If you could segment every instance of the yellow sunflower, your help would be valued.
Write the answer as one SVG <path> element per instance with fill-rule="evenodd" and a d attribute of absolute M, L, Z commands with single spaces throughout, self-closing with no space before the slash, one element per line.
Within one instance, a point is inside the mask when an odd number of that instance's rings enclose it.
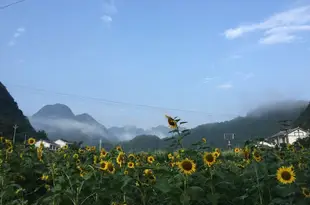
<path fill-rule="evenodd" d="M 47 181 L 49 178 L 49 176 L 44 174 L 43 174 L 40 179 L 43 181 Z"/>
<path fill-rule="evenodd" d="M 135 159 L 135 155 L 132 153 L 128 155 L 128 159 L 133 160 Z"/>
<path fill-rule="evenodd" d="M 240 148 L 236 147 L 235 149 L 234 147 L 234 152 L 236 153 L 240 153 Z"/>
<path fill-rule="evenodd" d="M 33 138 L 30 138 L 27 140 L 29 145 L 34 145 L 36 142 L 37 141 Z"/>
<path fill-rule="evenodd" d="M 11 147 L 10 147 L 6 149 L 7 154 L 8 153 L 12 153 L 13 152 L 13 148 Z"/>
<path fill-rule="evenodd" d="M 210 167 L 211 166 L 216 162 L 216 157 L 214 153 L 206 152 L 205 152 L 203 156 L 203 159 L 204 163 Z"/>
<path fill-rule="evenodd" d="M 262 158 L 260 154 L 256 149 L 253 153 L 253 158 L 254 158 L 256 162 L 258 162 L 262 161 Z"/>
<path fill-rule="evenodd" d="M 94 155 L 93 158 L 93 164 L 97 164 L 98 156 Z"/>
<path fill-rule="evenodd" d="M 125 153 L 121 152 L 118 154 L 116 161 L 118 165 L 119 164 L 121 167 L 123 163 L 124 165 L 125 161 Z"/>
<path fill-rule="evenodd" d="M 128 162 L 127 167 L 131 169 L 134 168 L 135 165 L 134 162 Z"/>
<path fill-rule="evenodd" d="M 125 170 L 124 173 L 124 175 L 128 175 L 128 170 Z"/>
<path fill-rule="evenodd" d="M 74 159 L 78 159 L 79 156 L 76 152 L 73 156 Z"/>
<path fill-rule="evenodd" d="M 66 150 L 67 148 L 68 150 L 68 145 L 67 144 L 62 147 L 62 148 Z"/>
<path fill-rule="evenodd" d="M 143 176 L 148 176 L 153 174 L 153 171 L 150 169 L 145 169 L 143 173 L 145 175 Z"/>
<path fill-rule="evenodd" d="M 306 198 L 310 198 L 310 190 L 308 188 L 304 187 L 300 188 L 302 189 L 302 192 L 305 197 Z"/>
<path fill-rule="evenodd" d="M 107 171 L 112 174 L 116 173 L 115 172 L 115 168 L 113 163 L 112 162 L 108 162 L 106 166 L 107 166 Z"/>
<path fill-rule="evenodd" d="M 117 146 L 116 149 L 117 151 L 122 152 L 122 147 L 121 146 Z"/>
<path fill-rule="evenodd" d="M 96 146 L 92 146 L 91 149 L 91 151 L 96 151 Z"/>
<path fill-rule="evenodd" d="M 108 166 L 107 167 L 108 163 L 107 161 L 100 161 L 100 170 L 104 170 L 102 171 L 107 170 Z"/>
<path fill-rule="evenodd" d="M 206 138 L 202 138 L 202 142 L 204 143 L 208 142 L 206 140 Z"/>
<path fill-rule="evenodd" d="M 78 154 L 82 154 L 86 151 L 85 150 L 80 148 L 78 152 L 80 153 Z"/>
<path fill-rule="evenodd" d="M 86 149 L 85 147 L 86 151 L 90 152 L 88 151 L 91 151 L 91 147 L 87 146 L 86 145 Z"/>
<path fill-rule="evenodd" d="M 167 115 L 164 116 L 167 118 L 169 127 L 172 129 L 176 129 L 177 128 L 177 124 L 176 120 L 175 120 L 171 117 Z"/>
<path fill-rule="evenodd" d="M 189 175 L 193 174 L 196 170 L 196 165 L 193 160 L 186 158 L 187 159 L 183 160 L 179 163 L 178 162 L 178 166 L 180 170 L 180 171 L 187 175 Z"/>
<path fill-rule="evenodd" d="M 148 156 L 147 159 L 148 163 L 152 164 L 155 160 L 156 159 L 152 156 Z"/>
<path fill-rule="evenodd" d="M 220 155 L 220 153 L 218 152 L 213 152 L 213 154 L 217 159 Z"/>
<path fill-rule="evenodd" d="M 276 175 L 277 180 L 283 184 L 289 184 L 293 183 L 296 179 L 296 176 L 294 170 L 293 171 L 292 166 L 288 167 L 287 167 L 281 166 L 283 167 L 278 168 Z"/>
<path fill-rule="evenodd" d="M 250 158 L 250 151 L 248 147 L 244 147 L 246 148 L 244 149 L 243 150 L 244 159 L 247 160 Z"/>
<path fill-rule="evenodd" d="M 103 147 L 100 152 L 100 158 L 103 158 L 107 156 L 107 152 Z"/>

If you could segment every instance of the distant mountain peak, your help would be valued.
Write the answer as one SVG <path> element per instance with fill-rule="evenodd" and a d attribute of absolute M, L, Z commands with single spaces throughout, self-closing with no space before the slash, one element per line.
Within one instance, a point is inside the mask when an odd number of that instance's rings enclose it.
<path fill-rule="evenodd" d="M 87 122 L 90 123 L 98 123 L 92 116 L 86 113 L 81 113 L 83 114 L 76 115 L 75 118 L 79 121 Z"/>
<path fill-rule="evenodd" d="M 90 140 L 84 138 L 94 138 L 106 140 L 111 141 L 118 141 L 117 137 L 109 133 L 105 126 L 101 124 L 97 121 L 90 115 L 86 113 L 75 115 L 72 111 L 67 105 L 57 103 L 52 105 L 47 105 L 42 108 L 30 118 L 32 125 L 37 129 L 46 130 L 50 137 L 53 133 L 53 136 L 60 135 L 65 135 L 64 138 L 72 140 L 71 138 L 78 139 L 78 141 L 83 139 L 86 140 Z"/>
<path fill-rule="evenodd" d="M 71 109 L 66 105 L 58 103 L 51 105 L 47 105 L 41 108 L 38 112 L 33 115 L 33 117 L 38 118 L 60 118 L 71 119 L 75 117 L 75 116 Z"/>

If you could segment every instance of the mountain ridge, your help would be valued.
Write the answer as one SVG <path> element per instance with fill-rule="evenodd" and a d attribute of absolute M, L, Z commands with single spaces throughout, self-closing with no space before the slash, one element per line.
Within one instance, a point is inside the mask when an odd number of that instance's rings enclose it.
<path fill-rule="evenodd" d="M 102 141 L 107 143 L 120 141 L 117 137 L 109 133 L 109 132 L 105 126 L 101 124 L 90 115 L 86 113 L 75 115 L 71 109 L 67 105 L 56 103 L 57 104 L 47 105 L 43 106 L 39 111 L 32 115 L 29 119 L 33 126 L 37 129 L 44 129 L 48 134 L 50 138 L 60 138 L 57 136 L 61 136 L 64 138 L 69 137 L 71 141 L 82 141 L 87 142 L 92 144 L 97 142 L 101 139 Z M 63 134 L 66 133 L 66 136 Z"/>
<path fill-rule="evenodd" d="M 202 137 L 206 137 L 208 139 L 209 143 L 215 146 L 221 147 L 225 146 L 225 141 L 223 138 L 224 133 L 235 133 L 237 138 L 234 143 L 238 144 L 249 138 L 260 137 L 266 137 L 278 131 L 281 127 L 279 121 L 288 119 L 293 121 L 306 109 L 306 101 L 291 101 L 287 102 L 275 103 L 270 106 L 262 106 L 252 110 L 245 116 L 240 116 L 227 121 L 210 123 L 199 125 L 191 129 L 191 134 L 184 139 L 184 144 L 186 147 L 190 147 L 192 143 L 199 141 Z M 142 148 L 136 147 L 141 145 L 140 140 L 146 142 L 148 138 L 152 136 L 152 140 L 156 145 L 148 145 L 149 148 L 160 147 L 166 147 L 167 143 L 162 142 L 163 139 L 171 136 L 169 127 L 159 125 L 148 129 L 143 129 L 136 126 L 114 126 L 105 129 L 112 135 L 119 137 L 119 138 L 125 146 L 131 149 L 139 150 Z M 95 120 L 92 116 L 86 113 L 74 115 L 77 122 L 83 121 L 87 121 L 91 124 L 98 126 L 99 122 Z M 66 118 L 70 120 L 70 112 L 66 111 L 67 113 Z M 91 126 L 88 131 L 88 132 L 92 131 Z M 51 114 L 52 119 L 55 114 Z M 114 141 L 114 143 L 121 142 L 119 141 Z M 155 135 L 158 138 L 154 138 Z"/>

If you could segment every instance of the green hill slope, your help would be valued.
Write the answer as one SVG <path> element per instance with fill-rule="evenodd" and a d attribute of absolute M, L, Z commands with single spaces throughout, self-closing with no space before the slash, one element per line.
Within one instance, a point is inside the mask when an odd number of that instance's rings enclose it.
<path fill-rule="evenodd" d="M 298 126 L 304 129 L 310 129 L 310 102 L 309 105 L 307 107 L 296 120 L 294 123 L 295 126 Z"/>
<path fill-rule="evenodd" d="M 31 125 L 28 119 L 24 115 L 13 98 L 4 85 L 0 82 L 0 132 L 4 136 L 8 138 L 12 138 L 13 134 L 13 127 L 16 123 L 17 127 L 18 125 L 16 137 L 16 141 L 23 141 L 24 139 L 24 134 L 27 134 L 29 136 L 33 136 L 38 137 L 39 134 L 37 133 Z"/>

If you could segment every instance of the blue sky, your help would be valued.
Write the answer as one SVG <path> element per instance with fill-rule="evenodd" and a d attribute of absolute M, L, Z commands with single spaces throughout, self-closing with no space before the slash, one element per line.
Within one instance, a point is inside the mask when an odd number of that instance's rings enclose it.
<path fill-rule="evenodd" d="M 276 0 L 247 1 L 241 0 L 231 1 L 221 0 L 211 1 L 199 0 L 195 1 L 165 0 L 148 1 L 134 0 L 94 0 L 88 1 L 66 0 L 43 1 L 35 0 L 28 0 L 22 3 L 0 10 L 0 79 L 8 88 L 26 115 L 31 115 L 46 104 L 65 103 L 77 114 L 87 112 L 107 126 L 133 124 L 144 128 L 165 123 L 164 114 L 177 115 L 190 122 L 191 126 L 213 121 L 227 120 L 239 115 L 244 115 L 248 110 L 266 102 L 288 99 L 310 99 L 309 85 L 310 66 L 310 1 Z M 155 106 L 159 109 L 112 103 L 91 99 L 97 98 L 129 103 Z M 2 0 L 0 6 L 14 2 L 12 0 Z M 171 110 L 167 108 L 180 109 L 184 111 Z M 69 94 L 64 96 L 54 92 Z M 37 89 L 47 90 L 41 93 Z"/>

